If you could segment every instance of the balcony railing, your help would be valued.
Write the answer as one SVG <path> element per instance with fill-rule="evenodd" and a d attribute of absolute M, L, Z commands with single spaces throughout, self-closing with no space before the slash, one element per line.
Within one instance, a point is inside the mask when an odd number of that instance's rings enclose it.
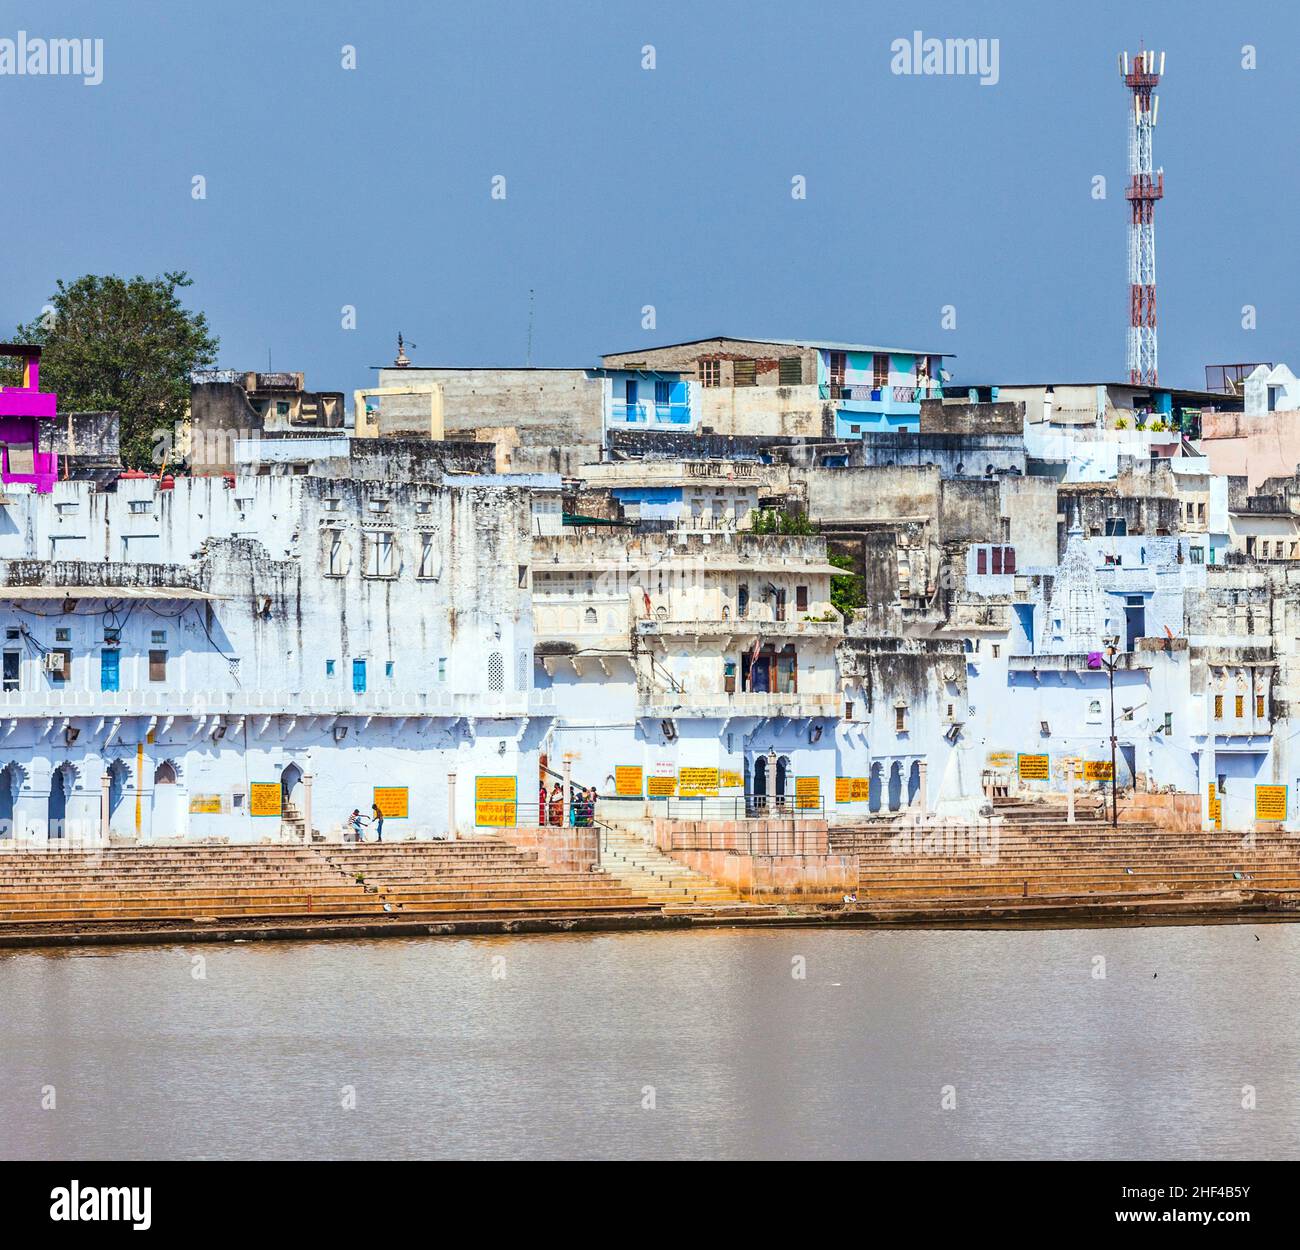
<path fill-rule="evenodd" d="M 691 418 L 690 407 L 688 403 L 640 403 L 612 402 L 610 410 L 610 421 L 633 424 L 654 422 L 664 424 L 689 424 Z"/>
<path fill-rule="evenodd" d="M 805 718 L 814 717 L 838 717 L 843 707 L 841 696 L 834 694 L 787 692 L 713 692 L 653 690 L 640 693 L 638 699 L 642 714 L 649 716 L 744 716 Z"/>

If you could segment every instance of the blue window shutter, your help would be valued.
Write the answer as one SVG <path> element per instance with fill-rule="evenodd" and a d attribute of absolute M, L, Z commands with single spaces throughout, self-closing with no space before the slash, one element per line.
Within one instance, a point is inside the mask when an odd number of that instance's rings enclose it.
<path fill-rule="evenodd" d="M 364 693 L 366 689 L 366 661 L 362 659 L 354 659 L 352 669 L 352 685 L 355 693 Z"/>

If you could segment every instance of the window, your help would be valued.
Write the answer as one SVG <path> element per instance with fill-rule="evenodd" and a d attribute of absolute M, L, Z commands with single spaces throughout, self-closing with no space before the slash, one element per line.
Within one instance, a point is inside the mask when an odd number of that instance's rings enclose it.
<path fill-rule="evenodd" d="M 365 693 L 367 686 L 367 663 L 365 659 L 354 659 L 352 663 L 352 688 L 354 693 Z"/>
<path fill-rule="evenodd" d="M 71 642 L 71 628 L 56 628 L 55 633 L 55 642 Z"/>
<path fill-rule="evenodd" d="M 1235 716 L 1239 719 L 1244 717 L 1244 696 L 1238 694 L 1235 698 Z"/>
<path fill-rule="evenodd" d="M 489 690 L 495 692 L 504 691 L 504 659 L 501 652 L 492 652 L 489 657 L 488 668 L 488 680 Z"/>
<path fill-rule="evenodd" d="M 389 511 L 389 501 L 385 498 L 380 498 L 376 497 L 368 500 L 368 510 L 373 513 L 385 513 Z"/>
<path fill-rule="evenodd" d="M 669 405 L 671 401 L 671 383 L 666 380 L 655 380 L 655 403 L 657 407 L 665 407 Z"/>
<path fill-rule="evenodd" d="M 391 679 L 394 675 L 395 663 L 392 659 L 385 662 L 385 677 Z"/>
<path fill-rule="evenodd" d="M 739 619 L 743 619 L 747 617 L 749 602 L 749 588 L 747 584 L 741 584 L 738 589 L 737 606 L 737 615 Z"/>
<path fill-rule="evenodd" d="M 779 358 L 778 367 L 778 378 L 780 386 L 799 386 L 802 382 L 802 362 L 799 356 Z"/>
<path fill-rule="evenodd" d="M 446 679 L 446 669 L 447 661 L 446 657 L 439 657 L 437 665 L 437 680 L 444 683 Z"/>
<path fill-rule="evenodd" d="M 436 551 L 433 534 L 423 534 L 421 537 L 420 556 L 417 577 L 425 579 L 430 579 L 436 577 L 438 570 L 436 559 Z"/>
<path fill-rule="evenodd" d="M 1268 540 L 1264 540 L 1261 545 L 1260 554 L 1261 558 L 1267 559 L 1270 555 L 1270 543 Z"/>
<path fill-rule="evenodd" d="M 331 677 L 335 675 L 335 669 L 336 661 L 333 659 L 325 659 L 325 673 L 327 677 Z"/>
<path fill-rule="evenodd" d="M 1110 517 L 1106 519 L 1104 532 L 1106 536 L 1127 536 L 1127 522 L 1126 518 L 1118 517 Z"/>
<path fill-rule="evenodd" d="M 738 387 L 756 385 L 756 362 L 752 360 L 736 360 L 733 365 L 733 386 Z"/>
<path fill-rule="evenodd" d="M 808 586 L 796 586 L 796 610 L 800 612 L 807 612 L 809 604 Z"/>
<path fill-rule="evenodd" d="M 325 507 L 325 511 L 332 512 L 336 512 L 340 510 L 340 500 L 337 498 L 328 498 L 324 501 Z"/>
<path fill-rule="evenodd" d="M 151 631 L 151 644 L 155 646 L 165 646 L 167 639 L 167 631 L 164 629 L 155 629 Z"/>
<path fill-rule="evenodd" d="M 431 513 L 432 509 L 432 502 L 429 500 L 417 500 L 415 504 L 415 511 L 417 514 L 424 515 Z"/>
<path fill-rule="evenodd" d="M 1257 718 L 1264 718 L 1265 714 L 1265 697 L 1261 694 L 1256 696 L 1255 703 L 1255 714 Z"/>
<path fill-rule="evenodd" d="M 129 504 L 129 511 L 133 514 L 143 514 L 150 512 L 151 502 L 148 500 L 131 500 Z"/>
<path fill-rule="evenodd" d="M 21 652 L 12 650 L 8 650 L 3 653 L 3 691 L 18 691 L 21 687 Z"/>
<path fill-rule="evenodd" d="M 1167 736 L 1172 734 L 1172 712 L 1164 712 L 1163 731 Z"/>
<path fill-rule="evenodd" d="M 828 360 L 829 380 L 833 388 L 842 387 L 845 382 L 847 359 L 846 353 L 842 351 L 830 351 Z"/>
<path fill-rule="evenodd" d="M 326 543 L 328 554 L 328 575 L 334 577 L 341 577 L 345 575 L 347 569 L 346 552 L 342 532 L 337 530 L 327 532 Z"/>
<path fill-rule="evenodd" d="M 585 610 L 584 617 L 584 624 L 592 626 L 596 625 L 598 621 L 597 613 L 595 608 L 590 607 Z"/>
<path fill-rule="evenodd" d="M 1195 546 L 1189 549 L 1190 560 L 1192 564 L 1204 564 L 1205 558 L 1205 551 L 1203 547 Z"/>
<path fill-rule="evenodd" d="M 845 708 L 844 718 L 849 721 L 853 720 L 854 704 L 852 701 L 846 701 Z"/>
<path fill-rule="evenodd" d="M 149 658 L 149 682 L 165 682 L 167 678 L 167 667 L 168 651 L 159 649 L 151 649 L 148 654 Z"/>
<path fill-rule="evenodd" d="M 5 629 L 5 638 L 11 640 L 16 640 L 20 638 L 21 634 L 20 629 L 13 627 Z"/>
<path fill-rule="evenodd" d="M 276 401 L 276 412 L 277 416 L 288 416 L 290 411 L 290 404 L 286 401 Z"/>
<path fill-rule="evenodd" d="M 873 358 L 873 389 L 882 390 L 889 386 L 889 356 L 885 353 L 874 353 Z"/>
<path fill-rule="evenodd" d="M 991 645 L 992 657 L 996 659 L 1000 657 L 1000 644 L 995 643 Z"/>
<path fill-rule="evenodd" d="M 775 592 L 775 597 L 774 616 L 776 621 L 784 621 L 786 618 L 786 610 L 787 592 L 783 587 Z"/>
<path fill-rule="evenodd" d="M 392 577 L 395 572 L 395 548 L 392 534 L 384 531 L 368 531 L 365 538 L 366 557 L 365 576 L 370 577 Z"/>
<path fill-rule="evenodd" d="M 991 572 L 995 575 L 1001 575 L 1003 572 L 1003 548 L 995 546 L 991 548 Z"/>
<path fill-rule="evenodd" d="M 1224 702 L 1222 694 L 1214 696 L 1214 715 L 1215 719 L 1222 719 Z"/>
<path fill-rule="evenodd" d="M 717 360 L 701 360 L 699 364 L 700 379 L 702 387 L 718 387 L 721 383 L 721 362 Z"/>
<path fill-rule="evenodd" d="M 117 692 L 120 688 L 120 651 L 115 648 L 101 650 L 101 692 Z"/>
<path fill-rule="evenodd" d="M 906 732 L 906 715 L 907 709 L 903 706 L 895 706 L 895 732 L 899 734 Z"/>
<path fill-rule="evenodd" d="M 1014 574 L 1016 571 L 1016 555 L 1014 547 L 1007 546 L 1003 548 L 1003 570 L 1005 574 Z"/>
<path fill-rule="evenodd" d="M 988 569 L 988 550 L 982 547 L 977 550 L 977 574 L 983 575 L 987 573 Z"/>

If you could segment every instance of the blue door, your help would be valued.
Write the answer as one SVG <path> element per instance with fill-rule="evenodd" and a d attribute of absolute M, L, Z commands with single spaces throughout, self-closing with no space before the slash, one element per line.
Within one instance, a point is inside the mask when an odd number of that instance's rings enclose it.
<path fill-rule="evenodd" d="M 352 666 L 352 686 L 354 693 L 364 693 L 366 689 L 366 661 L 362 659 L 354 659 Z"/>
<path fill-rule="evenodd" d="M 119 675 L 120 669 L 119 662 L 120 652 L 116 649 L 103 649 L 101 653 L 101 691 L 110 692 L 119 692 Z"/>

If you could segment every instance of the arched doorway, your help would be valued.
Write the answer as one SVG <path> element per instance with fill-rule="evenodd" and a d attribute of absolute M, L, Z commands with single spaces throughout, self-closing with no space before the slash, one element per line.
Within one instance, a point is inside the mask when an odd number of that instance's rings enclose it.
<path fill-rule="evenodd" d="M 113 818 L 122 804 L 131 770 L 122 759 L 115 759 L 109 766 L 107 772 L 110 780 L 109 789 L 109 809 L 110 827 Z"/>
<path fill-rule="evenodd" d="M 184 832 L 181 822 L 178 792 L 178 770 L 174 762 L 168 759 L 159 763 L 155 769 L 151 809 L 150 834 L 152 838 L 176 836 Z"/>
<path fill-rule="evenodd" d="M 47 836 L 51 840 L 64 838 L 66 831 L 68 799 L 72 792 L 75 774 L 72 765 L 65 762 L 54 769 L 51 775 L 50 791 L 47 812 L 48 829 Z"/>
<path fill-rule="evenodd" d="M 920 787 L 920 765 L 918 761 L 912 761 L 908 774 L 907 795 L 907 804 L 910 809 L 915 803 L 919 795 Z"/>
<path fill-rule="evenodd" d="M 14 800 L 18 777 L 14 765 L 8 764 L 0 772 L 0 838 L 11 838 L 14 833 Z"/>
<path fill-rule="evenodd" d="M 869 776 L 868 807 L 870 812 L 877 813 L 881 810 L 882 802 L 883 778 L 883 769 L 881 763 L 877 762 L 871 765 Z"/>
<path fill-rule="evenodd" d="M 896 760 L 891 766 L 888 787 L 888 807 L 890 811 L 900 811 L 902 800 L 902 764 Z"/>
<path fill-rule="evenodd" d="M 302 770 L 296 763 L 291 762 L 281 773 L 281 835 L 295 841 L 302 839 L 305 823 L 305 814 L 302 808 L 303 795 Z"/>
<path fill-rule="evenodd" d="M 766 756 L 761 755 L 756 758 L 753 767 L 752 796 L 754 809 L 760 809 L 765 808 L 767 804 L 768 769 Z"/>
<path fill-rule="evenodd" d="M 786 801 L 787 785 L 789 774 L 789 757 L 782 756 L 777 759 L 775 783 L 775 807 L 784 808 Z"/>

